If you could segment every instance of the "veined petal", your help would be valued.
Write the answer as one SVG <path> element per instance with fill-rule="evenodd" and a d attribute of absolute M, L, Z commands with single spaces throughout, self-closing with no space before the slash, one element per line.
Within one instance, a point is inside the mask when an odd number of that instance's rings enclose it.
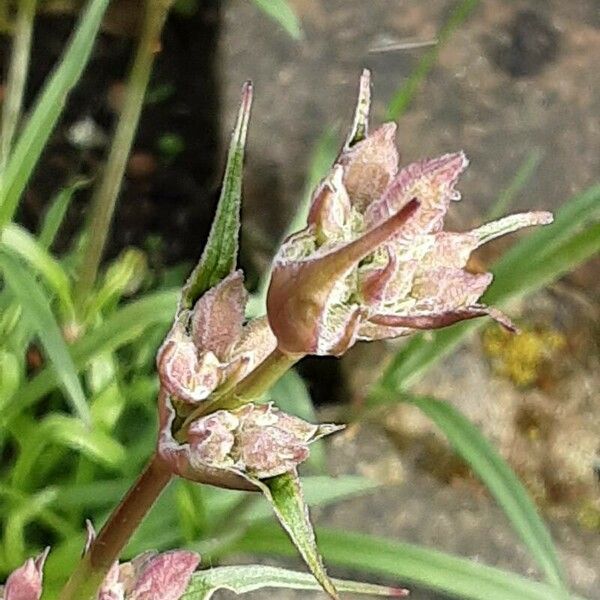
<path fill-rule="evenodd" d="M 343 171 L 342 166 L 334 166 L 333 170 L 323 181 L 315 192 L 308 217 L 308 225 L 314 227 L 317 243 L 322 244 L 330 240 L 340 240 L 347 239 L 350 234 L 349 222 L 352 208 L 348 194 L 342 181 Z"/>
<path fill-rule="evenodd" d="M 549 224 L 553 222 L 553 217 L 552 213 L 545 211 L 533 211 L 513 214 L 483 225 L 468 233 L 477 240 L 477 246 L 482 245 L 496 238 L 529 226 Z"/>
<path fill-rule="evenodd" d="M 478 247 L 478 237 L 471 232 L 465 233 L 458 233 L 442 231 L 433 235 L 433 243 L 430 249 L 420 260 L 420 270 L 424 271 L 433 267 L 442 267 L 463 268 L 467 263 L 471 253 Z"/>
<path fill-rule="evenodd" d="M 492 280 L 492 275 L 488 273 L 476 274 L 469 273 L 461 269 L 445 267 L 437 267 L 418 274 L 415 278 L 411 292 L 411 296 L 416 299 L 416 304 L 412 310 L 416 313 L 434 313 L 451 311 L 475 304 L 490 284 Z"/>
<path fill-rule="evenodd" d="M 192 340 L 198 349 L 210 351 L 223 362 L 226 358 L 229 352 L 239 339 L 244 319 L 244 312 L 248 296 L 243 284 L 243 272 L 239 270 L 234 272 L 204 294 L 197 302 L 192 311 L 191 324 Z"/>
<path fill-rule="evenodd" d="M 463 152 L 453 153 L 434 159 L 413 163 L 402 169 L 380 199 L 369 206 L 365 216 L 367 225 L 378 223 L 395 213 L 408 203 L 413 197 L 420 201 L 420 207 L 410 225 L 403 229 L 400 237 L 409 241 L 417 234 L 434 233 L 442 229 L 444 218 L 451 200 L 460 200 L 460 195 L 454 188 L 458 178 L 469 162 Z"/>
<path fill-rule="evenodd" d="M 195 344 L 187 334 L 182 324 L 176 323 L 157 354 L 157 369 L 162 386 L 171 394 L 188 403 L 195 403 L 206 399 L 210 394 L 221 382 L 224 370 L 224 366 L 211 351 L 199 353 Z"/>
<path fill-rule="evenodd" d="M 180 551 L 172 551 L 160 554 L 150 560 L 139 577 L 128 600 L 179 600 L 187 588 L 191 576 L 200 562 L 200 556 L 194 552 Z"/>
<path fill-rule="evenodd" d="M 413 200 L 399 212 L 355 240 L 332 251 L 324 254 L 315 253 L 312 257 L 301 261 L 295 261 L 276 259 L 267 298 L 267 311 L 270 325 L 278 341 L 278 346 L 282 351 L 292 354 L 314 353 L 319 347 L 319 333 L 318 328 L 328 307 L 331 303 L 330 297 L 334 289 L 356 266 L 358 262 L 370 254 L 407 224 L 417 209 L 419 203 Z"/>
<path fill-rule="evenodd" d="M 343 181 L 353 206 L 362 213 L 372 202 L 378 200 L 396 174 L 399 157 L 395 143 L 396 123 L 386 123 L 362 140 L 358 142 L 349 149 L 342 152 L 337 162 L 344 167 L 344 176 Z"/>

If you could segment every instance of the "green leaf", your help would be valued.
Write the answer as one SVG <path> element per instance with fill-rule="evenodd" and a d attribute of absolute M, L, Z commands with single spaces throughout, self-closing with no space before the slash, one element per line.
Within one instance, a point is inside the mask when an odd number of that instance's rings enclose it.
<path fill-rule="evenodd" d="M 280 409 L 285 412 L 296 416 L 308 422 L 318 423 L 318 418 L 309 392 L 305 382 L 297 372 L 293 369 L 286 372 L 271 389 L 269 394 Z M 326 458 L 324 441 L 320 440 L 311 444 L 310 449 L 310 456 L 305 464 L 318 472 L 324 472 L 326 468 Z"/>
<path fill-rule="evenodd" d="M 5 249 L 0 252 L 0 267 L 7 285 L 11 290 L 22 307 L 24 318 L 28 320 L 35 331 L 44 349 L 48 359 L 52 363 L 55 370 L 57 379 L 62 385 L 75 413 L 86 423 L 90 424 L 90 412 L 70 354 L 59 328 L 49 306 L 47 296 L 36 280 L 16 257 L 9 250 Z M 21 401 L 18 392 L 13 400 L 13 404 Z"/>
<path fill-rule="evenodd" d="M 179 290 L 172 289 L 154 293 L 126 305 L 118 310 L 96 329 L 88 333 L 71 346 L 71 353 L 76 371 L 82 370 L 94 356 L 107 352 L 111 352 L 137 339 L 151 326 L 157 324 L 168 324 L 171 320 L 177 301 Z M 26 408 L 54 389 L 60 380 L 58 371 L 49 366 L 26 383 L 17 391 L 12 402 L 0 416 L 0 425 L 5 425 Z"/>
<path fill-rule="evenodd" d="M 477 600 L 565 600 L 563 593 L 550 585 L 527 579 L 517 574 L 427 548 L 374 536 L 337 530 L 318 528 L 319 548 L 329 563 L 398 580 L 411 582 L 459 598 Z M 250 529 L 245 537 L 236 544 L 235 551 L 254 554 L 293 556 L 295 551 L 286 537 L 276 527 L 261 525 Z M 569 600 L 580 600 L 577 596 L 571 595 Z"/>
<path fill-rule="evenodd" d="M 64 220 L 67 210 L 76 191 L 88 185 L 89 181 L 84 179 L 78 179 L 68 186 L 59 191 L 52 200 L 49 207 L 44 216 L 38 239 L 38 243 L 42 248 L 49 249 L 54 242 L 57 234 Z"/>
<path fill-rule="evenodd" d="M 288 0 L 254 0 L 255 4 L 271 18 L 276 22 L 280 24 L 291 37 L 296 40 L 302 39 L 303 35 L 300 23 L 297 16 L 287 1 Z"/>
<path fill-rule="evenodd" d="M 320 589 L 311 575 L 282 568 L 263 565 L 243 565 L 239 566 L 227 566 L 214 568 L 198 572 L 193 575 L 186 593 L 182 596 L 181 600 L 208 600 L 220 589 L 230 591 L 237 595 L 265 588 L 295 589 L 302 590 L 316 590 Z M 389 587 L 338 579 L 333 579 L 338 590 L 345 592 L 379 596 L 391 596 L 398 597 L 406 595 L 404 590 Z"/>
<path fill-rule="evenodd" d="M 541 288 L 596 254 L 600 248 L 600 233 L 598 225 L 592 222 L 600 217 L 600 186 L 596 185 L 567 202 L 556 214 L 554 223 L 540 228 L 524 237 L 497 261 L 491 269 L 495 277 L 493 282 L 483 299 L 487 303 L 501 306 L 513 299 Z M 415 335 L 396 353 L 369 398 L 368 405 L 379 404 L 378 398 L 390 398 L 385 394 L 379 396 L 378 390 L 391 392 L 409 388 L 432 366 L 460 344 L 467 334 L 486 324 L 486 319 L 477 319 L 440 330 Z"/>
<path fill-rule="evenodd" d="M 221 193 L 216 213 L 207 242 L 199 262 L 192 272 L 182 291 L 182 295 L 180 309 L 190 309 L 201 295 L 228 275 L 236 267 L 239 238 L 244 151 L 252 101 L 252 85 L 247 81 L 243 88 L 241 104 L 231 139 Z"/>
<path fill-rule="evenodd" d="M 271 504 L 281 524 L 291 539 L 312 573 L 323 589 L 332 599 L 338 600 L 338 595 L 335 587 L 327 574 L 318 550 L 313 528 L 303 495 L 301 485 L 297 473 L 291 472 L 268 479 L 255 482 Z"/>
<path fill-rule="evenodd" d="M 10 223 L 0 232 L 0 244 L 16 253 L 29 264 L 45 281 L 59 299 L 64 320 L 74 319 L 74 310 L 71 292 L 71 283 L 67 274 L 59 262 L 25 229 L 16 224 Z"/>
<path fill-rule="evenodd" d="M 388 106 L 387 115 L 387 120 L 397 120 L 406 110 L 420 89 L 424 81 L 435 66 L 441 49 L 444 44 L 451 36 L 466 20 L 478 5 L 478 0 L 462 0 L 452 12 L 438 34 L 437 44 L 425 53 L 406 81 L 393 97 Z"/>
<path fill-rule="evenodd" d="M 469 464 L 505 512 L 513 527 L 542 569 L 549 583 L 566 591 L 565 579 L 550 534 L 523 486 L 512 470 L 480 432 L 457 410 L 446 402 L 427 397 L 404 396 L 403 400 L 416 406 L 440 428 L 458 454 Z"/>
<path fill-rule="evenodd" d="M 65 105 L 68 95 L 77 83 L 88 60 L 105 11 L 110 0 L 90 0 L 85 10 L 83 10 L 74 34 L 59 64 L 45 85 L 14 147 L 5 171 L 0 176 L 0 229 L 12 219 L 22 193 Z"/>

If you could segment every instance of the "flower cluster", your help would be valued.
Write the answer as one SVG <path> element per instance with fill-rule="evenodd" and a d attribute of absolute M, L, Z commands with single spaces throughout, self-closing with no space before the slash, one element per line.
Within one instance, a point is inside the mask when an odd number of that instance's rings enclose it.
<path fill-rule="evenodd" d="M 332 425 L 314 425 L 282 412 L 271 404 L 258 405 L 250 403 L 233 410 L 218 410 L 192 421 L 187 429 L 185 443 L 178 442 L 172 433 L 178 416 L 198 406 L 212 394 L 231 388 L 266 358 L 276 348 L 276 340 L 265 317 L 244 324 L 244 314 L 247 297 L 241 271 L 236 271 L 204 294 L 196 303 L 192 310 L 177 321 L 158 354 L 157 364 L 163 390 L 160 397 L 160 418 L 161 428 L 158 449 L 161 456 L 178 475 L 192 480 L 232 488 L 255 489 L 252 480 L 272 477 L 292 470 L 308 457 L 310 443 L 340 428 Z"/>
<path fill-rule="evenodd" d="M 451 202 L 461 199 L 455 187 L 458 178 L 469 163 L 462 151 L 414 163 L 398 170 L 398 154 L 395 144 L 395 123 L 387 123 L 354 145 L 347 145 L 330 171 L 314 194 L 306 228 L 285 241 L 276 257 L 268 297 L 268 318 L 281 350 L 290 354 L 341 355 L 358 340 L 374 340 L 408 335 L 418 330 L 440 328 L 465 319 L 488 315 L 512 329 L 510 321 L 498 311 L 477 302 L 492 280 L 491 273 L 471 273 L 465 268 L 472 250 L 494 238 L 527 226 L 550 223 L 553 215 L 545 211 L 515 214 L 464 233 L 443 231 L 444 219 Z"/>
<path fill-rule="evenodd" d="M 184 551 L 173 551 L 160 554 L 147 552 L 126 563 L 113 565 L 100 588 L 97 595 L 98 600 L 179 600 L 187 588 L 191 575 L 199 564 L 200 558 L 196 553 Z M 9 576 L 3 589 L 0 589 L 0 600 L 40 600 L 42 593 L 43 567 L 48 554 L 48 550 L 34 559 L 30 558 Z M 93 538 L 93 531 L 88 528 L 88 547 Z"/>

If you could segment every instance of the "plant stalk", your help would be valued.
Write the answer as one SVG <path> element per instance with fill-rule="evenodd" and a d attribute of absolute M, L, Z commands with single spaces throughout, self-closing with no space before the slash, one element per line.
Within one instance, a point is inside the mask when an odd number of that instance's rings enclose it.
<path fill-rule="evenodd" d="M 122 550 L 148 511 L 173 477 L 168 466 L 155 454 L 136 482 L 113 512 L 88 550 L 82 558 L 59 596 L 59 600 L 95 600 L 99 588 L 110 568 L 119 557 Z"/>
<path fill-rule="evenodd" d="M 0 144 L 0 174 L 5 170 L 14 137 L 21 115 L 30 57 L 32 36 L 36 5 L 37 0 L 19 0 L 13 35 L 13 42 L 6 88 L 6 94 L 3 102 Z"/>
<path fill-rule="evenodd" d="M 75 290 L 75 303 L 80 315 L 87 299 L 95 283 L 126 166 L 138 124 L 155 57 L 160 49 L 160 36 L 171 4 L 170 0 L 147 0 L 143 25 L 134 60 L 130 71 L 123 105 L 105 168 L 93 195 L 83 259 L 79 269 Z"/>

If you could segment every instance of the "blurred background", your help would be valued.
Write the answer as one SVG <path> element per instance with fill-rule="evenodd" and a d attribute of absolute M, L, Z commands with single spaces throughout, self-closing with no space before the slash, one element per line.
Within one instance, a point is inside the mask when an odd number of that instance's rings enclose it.
<path fill-rule="evenodd" d="M 129 295 L 179 284 L 202 249 L 216 205 L 224 154 L 244 80 L 252 79 L 255 89 L 244 184 L 242 261 L 250 287 L 257 287 L 282 236 L 314 183 L 343 142 L 352 117 L 360 71 L 366 66 L 373 72 L 373 123 L 398 119 L 398 143 L 403 163 L 463 148 L 472 163 L 457 185 L 464 199 L 449 212 L 448 229 L 463 230 L 499 214 L 528 209 L 556 210 L 597 182 L 600 169 L 600 6 L 597 0 L 486 0 L 466 2 L 447 0 L 287 0 L 295 18 L 275 20 L 255 1 L 179 0 L 169 16 L 116 213 L 106 256 L 107 265 L 133 245 L 143 252 L 144 274 Z M 491 442 L 519 476 L 547 522 L 572 588 L 587 597 L 600 599 L 600 321 L 600 259 L 595 256 L 543 290 L 514 298 L 507 310 L 522 328 L 522 334 L 511 338 L 487 322 L 447 356 L 414 379 L 410 393 L 435 396 L 458 408 Z M 313 510 L 318 524 L 416 543 L 535 577 L 536 565 L 486 488 L 421 411 L 404 402 L 373 411 L 329 442 L 321 469 L 336 476 L 355 475 L 377 482 L 377 491 Z M 136 0 L 113 1 L 91 59 L 21 203 L 18 222 L 37 231 L 51 197 L 77 176 L 92 180 L 102 162 L 121 103 L 140 10 Z M 62 517 L 75 530 L 83 516 L 103 517 L 111 502 L 91 501 L 94 481 L 111 482 L 114 497 L 151 451 L 154 427 L 152 354 L 164 331 L 164 324 L 148 332 L 141 347 L 122 350 L 118 359 L 131 365 L 126 372 L 111 372 L 101 388 L 116 384 L 120 404 L 109 427 L 129 457 L 129 464 L 103 464 L 96 456 L 80 458 L 77 445 L 47 449 L 53 464 L 21 487 L 24 494 L 40 493 L 49 482 L 67 486 L 48 506 L 53 509 L 79 485 L 80 496 Z M 298 369 L 321 419 L 345 419 L 362 406 L 401 343 L 358 345 L 342 359 L 305 359 Z M 26 108 L 61 53 L 75 20 L 71 3 L 50 0 L 41 5 L 34 32 Z M 15 546 L 14 496 L 4 494 L 4 568 L 11 566 L 10 548 L 25 551 L 41 542 L 77 546 L 37 516 L 22 524 L 22 543 Z M 82 225 L 91 187 L 84 184 L 72 201 L 54 247 L 59 254 L 70 250 Z M 474 259 L 480 268 L 493 262 L 525 233 L 490 244 Z M 3 445 L 5 486 L 19 460 L 18 442 Z M 28 377 L 43 368 L 44 358 L 33 343 L 26 354 Z M 32 426 L 61 400 L 44 399 L 30 415 Z M 139 538 L 159 548 L 172 543 L 149 529 Z M 0 43 L 0 70 L 6 72 L 11 36 L 5 35 Z M 447 597 L 412 585 L 414 600 Z M 318 593 L 276 592 L 280 598 L 321 597 Z M 185 491 L 180 493 L 178 524 L 185 518 Z M 224 558 L 239 563 L 240 553 Z M 333 573 L 350 576 L 343 567 Z"/>

